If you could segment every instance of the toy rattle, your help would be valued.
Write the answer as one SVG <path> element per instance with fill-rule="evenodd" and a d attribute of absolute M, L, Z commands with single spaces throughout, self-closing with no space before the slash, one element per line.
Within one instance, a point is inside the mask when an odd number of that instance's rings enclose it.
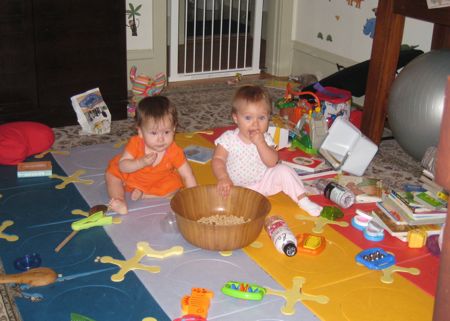
<path fill-rule="evenodd" d="M 227 281 L 221 290 L 223 294 L 236 298 L 240 299 L 249 300 L 253 300 L 258 301 L 262 300 L 266 293 L 266 289 L 263 287 L 255 284 L 251 284 L 242 282 L 232 281 Z"/>
<path fill-rule="evenodd" d="M 96 226 L 102 226 L 112 224 L 119 224 L 122 220 L 119 218 L 114 218 L 111 216 L 105 216 L 105 212 L 109 209 L 106 205 L 96 205 L 89 210 L 89 216 L 85 218 L 78 221 L 72 223 L 70 227 L 74 230 L 55 248 L 55 252 L 59 252 L 80 230 L 87 229 Z"/>

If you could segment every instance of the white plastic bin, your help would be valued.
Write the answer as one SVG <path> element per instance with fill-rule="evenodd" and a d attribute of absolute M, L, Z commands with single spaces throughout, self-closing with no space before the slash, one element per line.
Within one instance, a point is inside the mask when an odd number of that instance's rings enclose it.
<path fill-rule="evenodd" d="M 361 133 L 362 132 L 349 121 L 341 117 L 335 118 L 335 120 L 329 130 L 327 135 L 318 151 L 337 169 L 344 171 L 357 176 L 362 176 L 375 155 L 378 149 L 377 145 Z"/>

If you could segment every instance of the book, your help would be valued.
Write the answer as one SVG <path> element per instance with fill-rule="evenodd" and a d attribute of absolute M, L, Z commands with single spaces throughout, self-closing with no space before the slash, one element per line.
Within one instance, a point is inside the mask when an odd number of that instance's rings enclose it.
<path fill-rule="evenodd" d="M 320 170 L 316 170 L 315 172 L 304 171 L 300 169 L 296 168 L 294 168 L 295 171 L 299 176 L 302 180 L 309 180 L 321 178 L 333 178 L 340 172 L 334 169 L 325 168 Z"/>
<path fill-rule="evenodd" d="M 361 176 L 343 175 L 337 175 L 337 183 L 346 188 L 352 191 L 355 195 L 355 199 L 356 203 L 369 203 L 378 202 L 382 201 L 383 188 L 383 184 L 381 179 L 374 178 L 370 177 Z"/>
<path fill-rule="evenodd" d="M 434 215 L 430 215 L 426 216 L 420 215 L 414 216 L 412 212 L 408 208 L 407 206 L 400 201 L 394 197 L 392 193 L 388 194 L 387 193 L 385 198 L 384 196 L 383 197 L 382 205 L 390 211 L 399 214 L 406 223 L 407 224 L 412 225 L 435 224 L 441 224 L 445 222 L 447 216 Z M 377 206 L 379 207 L 377 202 Z"/>
<path fill-rule="evenodd" d="M 438 224 L 430 224 L 415 226 L 417 225 L 410 225 L 406 224 L 400 225 L 394 223 L 389 216 L 385 214 L 382 210 L 378 209 L 372 210 L 372 216 L 374 220 L 390 234 L 395 237 L 396 237 L 405 242 L 407 241 L 407 235 L 409 231 L 413 230 L 418 229 L 422 230 L 426 232 L 428 236 L 438 234 L 442 231 L 442 225 Z"/>
<path fill-rule="evenodd" d="M 110 133 L 111 121 L 111 115 L 109 109 L 104 101 L 99 88 L 95 88 L 71 97 L 72 106 L 77 115 L 77 119 L 82 128 L 80 132 L 81 135 L 102 134 Z"/>
<path fill-rule="evenodd" d="M 190 145 L 186 147 L 185 146 L 184 151 L 185 155 L 188 160 L 202 164 L 206 163 L 212 159 L 213 152 L 214 152 L 212 148 L 196 145 Z"/>
<path fill-rule="evenodd" d="M 434 174 L 431 172 L 425 169 L 423 169 L 422 172 L 423 175 L 433 181 L 434 181 Z"/>
<path fill-rule="evenodd" d="M 325 159 L 318 155 L 310 155 L 299 149 L 291 150 L 287 148 L 279 150 L 278 154 L 281 162 L 295 169 L 299 169 L 305 171 L 313 173 L 317 170 L 321 169 L 319 166 L 325 163 Z"/>
<path fill-rule="evenodd" d="M 422 198 L 425 198 L 426 193 L 422 192 L 398 192 L 394 190 L 391 190 L 389 197 L 406 211 L 408 212 L 408 214 L 414 217 L 417 216 L 428 216 L 432 215 L 445 216 L 447 212 L 447 208 L 442 207 L 445 205 L 438 203 L 443 206 L 437 207 L 433 207 L 428 204 L 423 204 Z"/>
<path fill-rule="evenodd" d="M 376 206 L 387 216 L 389 217 L 394 224 L 399 225 L 404 225 L 408 224 L 401 214 L 400 215 L 396 209 L 389 201 L 390 200 L 385 200 L 381 202 L 376 202 Z"/>
<path fill-rule="evenodd" d="M 17 165 L 17 177 L 21 178 L 28 177 L 41 177 L 48 176 L 52 175 L 52 165 L 50 161 L 33 161 L 31 162 L 22 162 Z"/>
<path fill-rule="evenodd" d="M 428 192 L 421 192 L 416 194 L 417 200 L 417 201 L 425 207 L 430 209 L 431 210 L 445 209 L 446 211 L 447 204 L 446 202 L 439 198 L 434 196 L 431 192 L 427 191 Z"/>
<path fill-rule="evenodd" d="M 424 175 L 422 175 L 419 177 L 419 181 L 423 183 L 425 189 L 426 188 L 427 190 L 436 191 L 443 191 L 443 187 L 438 184 L 428 177 Z"/>

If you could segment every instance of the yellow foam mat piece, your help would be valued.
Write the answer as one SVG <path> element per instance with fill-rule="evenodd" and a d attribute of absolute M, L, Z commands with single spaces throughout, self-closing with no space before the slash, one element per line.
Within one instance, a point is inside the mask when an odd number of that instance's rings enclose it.
<path fill-rule="evenodd" d="M 212 170 L 211 166 L 211 162 L 207 162 L 206 164 L 202 164 L 194 162 L 189 162 L 194 172 L 198 185 L 209 184 L 215 184 L 216 182 Z M 205 139 L 200 135 L 196 131 L 191 133 L 178 133 L 175 139 L 178 145 L 183 148 L 192 145 L 198 145 L 206 147 L 214 148 L 213 144 Z"/>
<path fill-rule="evenodd" d="M 301 301 L 305 305 L 322 320 L 330 321 L 376 321 L 385 320 L 408 321 L 424 321 L 432 319 L 434 298 L 397 273 L 393 274 L 393 282 L 389 284 L 381 282 L 383 271 L 371 270 L 356 263 L 355 256 L 362 250 L 330 226 L 325 225 L 321 234 L 328 241 L 325 250 L 317 256 L 300 253 L 293 257 L 289 257 L 277 252 L 264 229 L 255 241 L 243 250 L 263 269 L 281 285 L 279 290 L 291 288 L 293 280 L 297 276 L 305 279 L 301 290 L 308 294 L 325 296 L 329 298 L 329 303 L 323 304 L 312 301 Z M 280 215 L 285 219 L 294 234 L 305 233 L 311 233 L 315 226 L 314 221 L 297 219 L 296 215 L 307 215 L 290 198 L 283 194 L 279 194 L 268 198 L 273 206 L 270 215 Z M 214 184 L 215 180 L 209 163 L 203 165 L 190 162 L 199 184 Z M 214 146 L 198 134 L 188 138 L 182 134 L 178 134 L 176 140 L 181 147 L 196 144 L 209 147 Z"/>
<path fill-rule="evenodd" d="M 322 320 L 328 320 L 377 321 L 381 320 L 414 321 L 431 320 L 434 299 L 421 289 L 398 274 L 393 274 L 394 282 L 389 285 L 381 281 L 383 271 L 370 270 L 366 267 L 356 263 L 355 257 L 362 249 L 355 245 L 331 227 L 326 225 L 322 234 L 327 239 L 327 245 L 324 251 L 318 256 L 299 254 L 293 257 L 288 257 L 277 252 L 267 234 L 263 231 L 256 240 L 264 245 L 260 248 L 247 247 L 243 250 L 270 275 L 285 288 L 290 286 L 294 277 L 301 276 L 305 279 L 303 290 L 307 293 L 317 295 L 325 295 L 331 300 L 326 304 L 318 304 L 314 302 L 304 301 L 303 303 Z M 310 233 L 314 227 L 314 223 L 310 221 L 301 221 L 294 218 L 300 211 L 287 196 L 280 194 L 270 198 L 272 205 L 271 214 L 282 215 L 294 233 Z"/>

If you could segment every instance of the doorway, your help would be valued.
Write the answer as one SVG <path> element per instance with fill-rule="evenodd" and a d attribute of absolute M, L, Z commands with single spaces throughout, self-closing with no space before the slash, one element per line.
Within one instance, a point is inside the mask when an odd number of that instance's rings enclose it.
<path fill-rule="evenodd" d="M 169 71 L 169 81 L 176 81 L 222 77 L 233 76 L 237 73 L 244 75 L 260 73 L 260 58 L 263 0 L 170 0 L 170 48 Z"/>

